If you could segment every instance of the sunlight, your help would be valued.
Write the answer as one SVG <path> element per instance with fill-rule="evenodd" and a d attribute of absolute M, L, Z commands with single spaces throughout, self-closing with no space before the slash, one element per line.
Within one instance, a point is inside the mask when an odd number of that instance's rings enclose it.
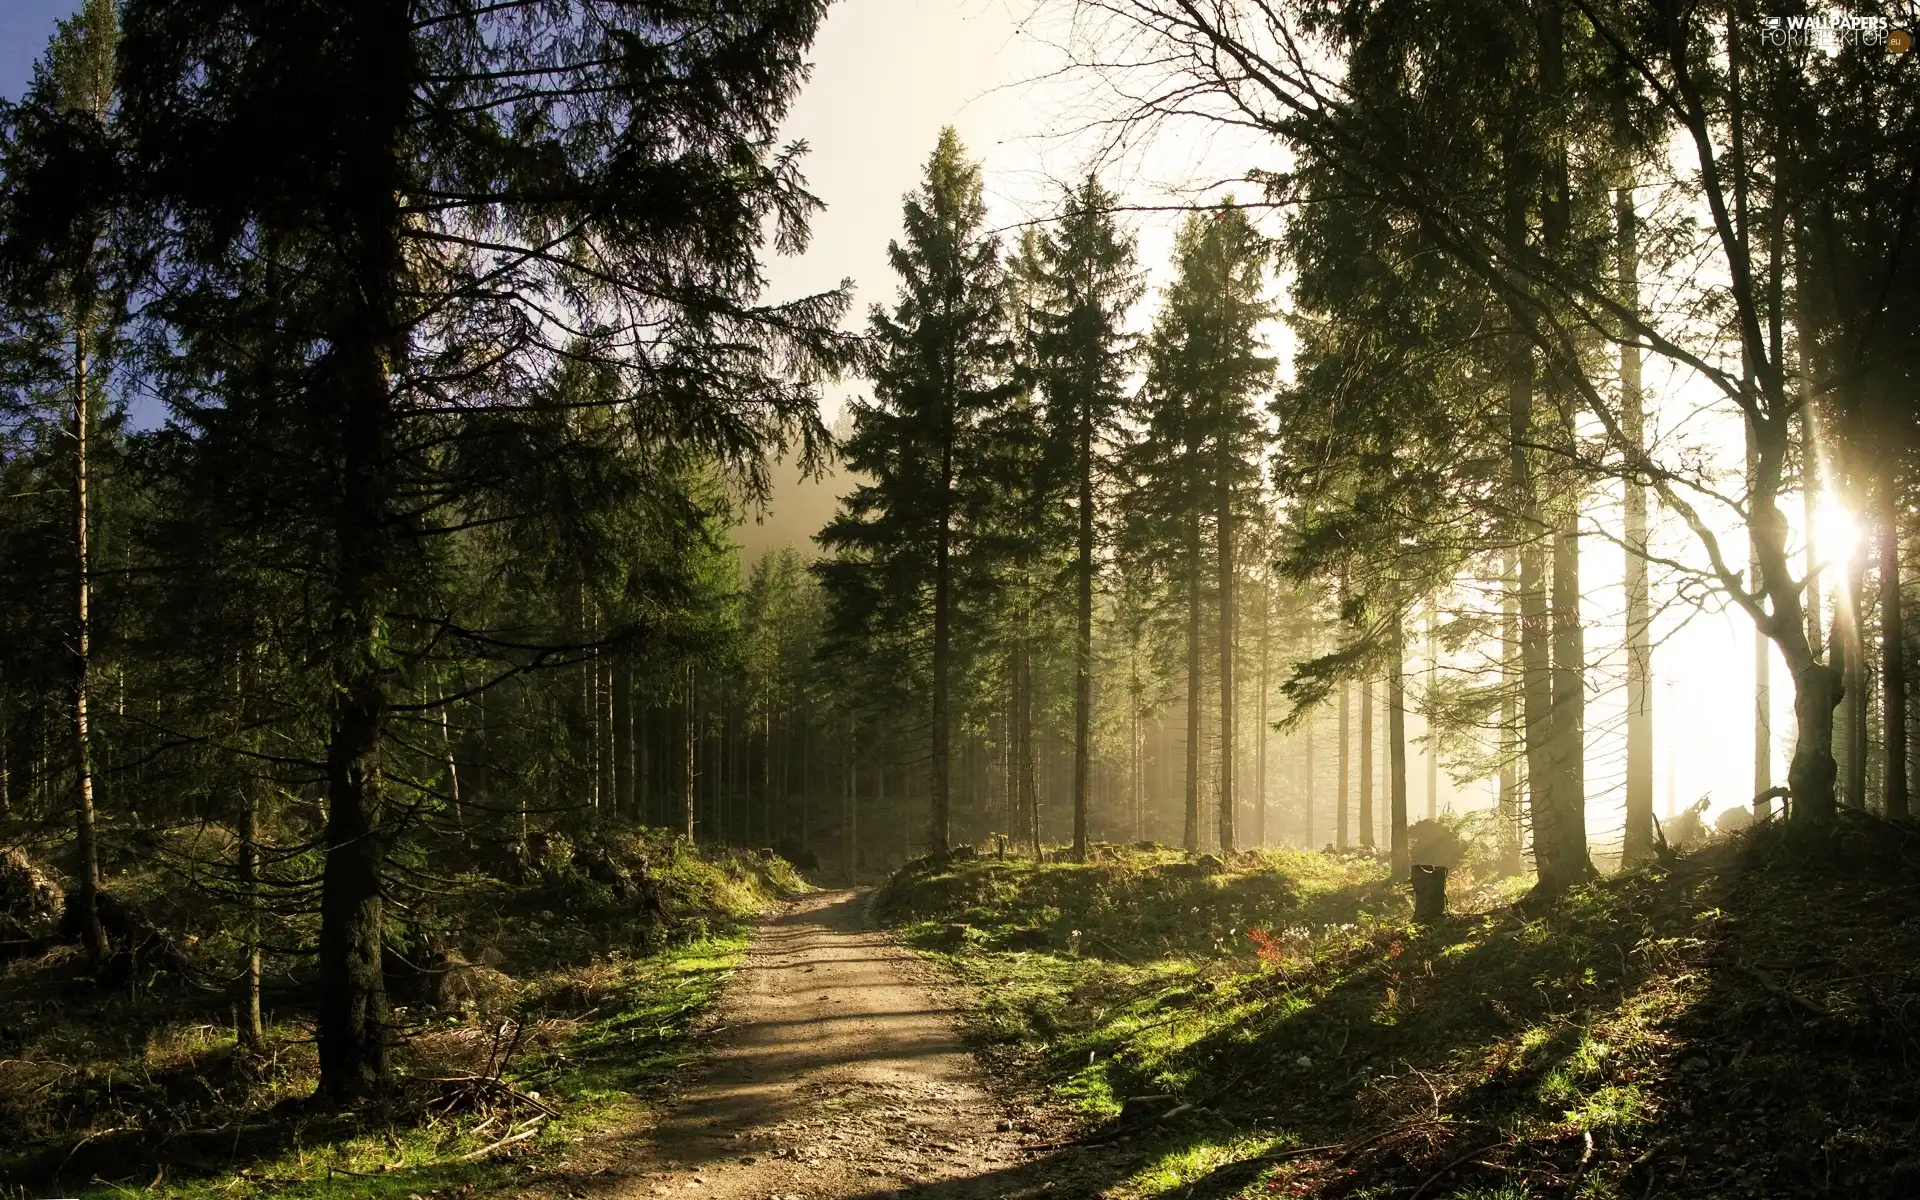
<path fill-rule="evenodd" d="M 1815 549 L 1823 565 L 1844 562 L 1860 543 L 1861 535 L 1854 517 L 1838 499 L 1829 492 L 1823 492 L 1818 500 L 1814 518 L 1816 543 Z"/>

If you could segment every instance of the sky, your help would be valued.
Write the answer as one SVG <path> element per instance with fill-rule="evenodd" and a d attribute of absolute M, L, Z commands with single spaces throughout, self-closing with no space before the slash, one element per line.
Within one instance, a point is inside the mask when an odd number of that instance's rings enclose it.
<path fill-rule="evenodd" d="M 0 96 L 16 101 L 23 93 L 31 76 L 32 65 L 45 49 L 59 19 L 72 15 L 79 6 L 79 0 L 0 0 Z"/>

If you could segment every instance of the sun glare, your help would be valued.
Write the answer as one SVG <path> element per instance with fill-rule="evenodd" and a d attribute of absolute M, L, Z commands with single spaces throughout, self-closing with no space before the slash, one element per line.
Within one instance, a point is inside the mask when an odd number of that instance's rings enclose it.
<path fill-rule="evenodd" d="M 1860 532 L 1852 514 L 1838 501 L 1823 495 L 1817 505 L 1815 515 L 1816 552 L 1821 562 L 1829 564 L 1841 562 L 1848 558 L 1860 542 Z"/>

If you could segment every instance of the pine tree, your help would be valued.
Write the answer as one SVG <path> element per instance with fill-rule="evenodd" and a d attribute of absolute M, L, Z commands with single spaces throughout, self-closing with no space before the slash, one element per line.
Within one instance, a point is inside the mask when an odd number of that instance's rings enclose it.
<path fill-rule="evenodd" d="M 1076 862 L 1085 860 L 1093 710 L 1093 623 L 1100 494 L 1107 479 L 1110 450 L 1120 435 L 1132 341 L 1124 330 L 1128 312 L 1141 293 L 1132 240 L 1116 225 L 1112 213 L 1115 200 L 1091 174 L 1068 198 L 1056 222 L 1037 244 L 1036 296 L 1029 312 L 1035 372 L 1045 395 L 1056 454 L 1065 462 L 1074 508 L 1074 714 L 1073 851 Z"/>
<path fill-rule="evenodd" d="M 1166 292 L 1146 346 L 1147 374 L 1136 417 L 1143 433 L 1131 450 L 1137 493 L 1133 519 L 1141 526 L 1138 540 L 1160 540 L 1165 547 L 1160 567 L 1167 582 L 1184 594 L 1187 617 L 1187 758 L 1185 847 L 1198 848 L 1204 571 L 1214 566 L 1220 703 L 1220 775 L 1218 833 L 1223 850 L 1234 849 L 1233 661 L 1236 521 L 1259 477 L 1256 456 L 1262 432 L 1254 400 L 1271 376 L 1272 361 L 1263 355 L 1259 324 L 1271 314 L 1264 296 L 1270 248 L 1238 208 L 1230 204 L 1189 218 L 1176 239 L 1176 278 Z"/>
<path fill-rule="evenodd" d="M 403 5 L 285 5 L 264 0 L 134 0 L 126 5 L 121 84 L 138 194 L 162 272 L 151 311 L 176 424 L 186 435 L 174 465 L 210 477 L 239 471 L 273 520 L 285 561 L 306 562 L 322 617 L 304 632 L 328 704 L 318 1032 L 323 1096 L 349 1102 L 379 1090 L 387 1073 L 386 1001 L 380 966 L 383 873 L 398 827 L 383 779 L 396 704 L 423 682 L 422 646 L 460 638 L 477 651 L 490 643 L 481 617 L 456 605 L 439 547 L 481 507 L 498 523 L 530 523 L 522 488 L 561 485 L 576 451 L 717 458 L 751 488 L 764 480 L 763 451 L 790 438 L 814 447 L 823 436 L 804 371 L 840 356 L 841 293 L 764 308 L 757 257 L 768 231 L 783 250 L 803 244 L 811 202 L 773 139 L 825 6 L 817 0 L 764 4 L 743 15 L 723 3 L 602 5 L 521 0 L 419 16 Z M 560 361 L 587 361 L 606 373 L 630 440 L 621 448 L 553 406 L 547 382 Z M 282 370 L 239 418 L 221 395 L 239 383 L 228 357 L 263 329 L 303 371 Z"/>
<path fill-rule="evenodd" d="M 6 114 L 0 223 L 6 241 L 0 264 L 5 285 L 11 373 L 30 391 L 59 393 L 66 409 L 66 433 L 72 449 L 66 489 L 71 499 L 72 607 L 68 620 L 70 709 L 75 793 L 71 812 L 79 861 L 76 916 L 91 963 L 100 968 L 110 950 L 99 912 L 102 887 L 96 826 L 94 737 L 90 709 L 93 691 L 93 616 L 94 447 L 104 389 L 119 338 L 124 302 L 113 229 L 119 194 L 114 64 L 120 33 L 113 0 L 89 0 L 75 17 L 60 22 L 22 105 Z"/>
<path fill-rule="evenodd" d="M 955 637 L 961 558 L 968 535 L 963 476 L 977 448 L 976 429 L 983 414 L 1012 393 L 1005 375 L 1008 359 L 999 241 L 986 231 L 982 176 L 951 127 L 943 130 L 920 185 L 904 204 L 905 237 L 889 246 L 890 261 L 900 281 L 898 299 L 891 313 L 876 306 L 870 314 L 874 400 L 854 406 L 854 427 L 845 447 L 846 464 L 871 480 L 855 489 L 819 540 L 836 558 L 821 568 L 842 631 L 854 626 L 884 635 L 910 657 L 925 646 L 932 852 L 944 854 L 950 845 Z"/>

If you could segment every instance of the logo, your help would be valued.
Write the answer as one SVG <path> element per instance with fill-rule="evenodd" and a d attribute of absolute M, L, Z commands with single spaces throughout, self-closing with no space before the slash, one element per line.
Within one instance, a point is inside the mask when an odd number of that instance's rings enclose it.
<path fill-rule="evenodd" d="M 1908 30 L 1892 28 L 1888 17 L 1873 15 L 1823 13 L 1815 15 L 1802 14 L 1786 17 L 1773 16 L 1762 18 L 1760 36 L 1762 43 L 1771 46 L 1813 46 L 1831 52 L 1846 46 L 1885 46 L 1888 53 L 1905 53 L 1911 46 L 1911 34 Z"/>

